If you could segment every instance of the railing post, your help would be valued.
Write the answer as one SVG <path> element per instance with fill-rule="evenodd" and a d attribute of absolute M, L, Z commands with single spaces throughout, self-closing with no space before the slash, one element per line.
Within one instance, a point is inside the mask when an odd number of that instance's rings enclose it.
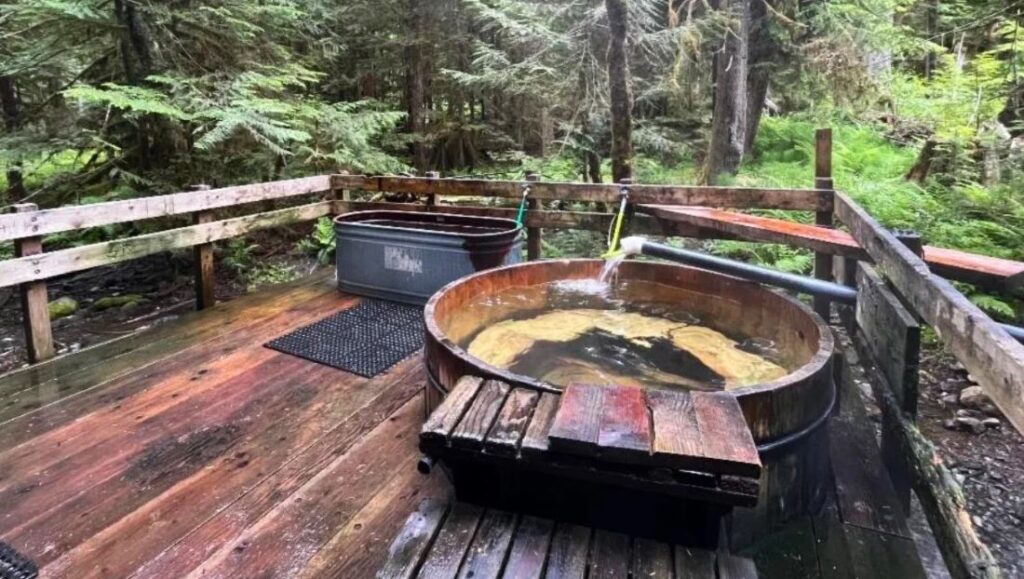
<path fill-rule="evenodd" d="M 48 305 L 47 284 L 41 280 L 20 284 L 19 289 L 21 300 L 24 330 L 29 361 L 33 363 L 44 361 L 55 355 Z M 25 257 L 43 253 L 42 236 L 34 236 L 14 240 L 15 257 Z M 37 205 L 33 203 L 15 204 L 12 208 L 13 213 L 29 213 L 38 211 Z"/>
<path fill-rule="evenodd" d="M 832 134 L 831 129 L 817 129 L 815 136 L 815 189 L 832 191 L 834 187 L 832 177 Z M 832 282 L 832 258 L 830 254 L 822 252 L 815 252 L 814 269 L 814 276 L 818 279 Z M 830 319 L 830 301 L 822 296 L 814 296 L 813 305 L 815 311 L 824 318 L 826 322 Z M 815 218 L 815 224 L 822 227 L 833 227 L 833 211 L 816 211 Z"/>
<path fill-rule="evenodd" d="M 432 212 L 437 205 L 437 199 L 435 193 L 428 193 L 426 204 L 429 209 L 427 210 Z M 427 179 L 436 179 L 440 178 L 440 173 L 437 171 L 429 171 L 424 174 Z"/>
<path fill-rule="evenodd" d="M 203 243 L 193 247 L 194 261 L 194 270 L 196 297 L 196 310 L 202 310 L 214 306 L 216 301 L 215 296 L 214 248 L 213 243 Z M 215 219 L 212 211 L 206 210 L 193 213 L 193 223 L 197 225 L 211 222 Z M 207 185 L 201 185 L 190 186 L 191 191 L 205 191 L 211 188 Z"/>
<path fill-rule="evenodd" d="M 529 261 L 540 259 L 542 251 L 541 229 L 537 227 L 527 227 L 527 257 Z M 528 212 L 526 218 L 529 221 L 530 212 L 537 211 L 540 207 L 539 201 L 533 197 L 529 197 L 527 203 Z M 540 175 L 535 172 L 528 172 L 525 177 L 527 182 L 535 182 L 540 181 Z"/>

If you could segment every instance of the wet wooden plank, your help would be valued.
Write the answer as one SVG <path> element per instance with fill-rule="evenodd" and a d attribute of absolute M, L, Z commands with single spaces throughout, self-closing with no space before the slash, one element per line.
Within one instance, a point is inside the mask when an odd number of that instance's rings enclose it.
<path fill-rule="evenodd" d="M 479 392 L 468 409 L 452 432 L 450 437 L 451 445 L 467 449 L 481 449 L 486 436 L 502 407 L 510 388 L 508 384 L 494 380 L 487 380 L 482 385 Z"/>
<path fill-rule="evenodd" d="M 634 538 L 633 553 L 631 567 L 631 576 L 637 579 L 673 579 L 673 568 L 672 547 L 665 543 L 644 538 Z"/>
<path fill-rule="evenodd" d="M 491 509 L 487 511 L 481 520 L 458 575 L 459 579 L 498 579 L 513 537 L 518 516 L 513 513 Z"/>
<path fill-rule="evenodd" d="M 810 518 L 804 517 L 789 522 L 783 526 L 773 529 L 769 535 L 758 541 L 750 553 L 743 553 L 752 557 L 761 576 L 769 578 L 817 579 L 820 575 L 819 564 L 815 543 L 814 530 Z"/>
<path fill-rule="evenodd" d="M 441 404 L 433 411 L 424 424 L 420 432 L 421 440 L 430 443 L 445 442 L 451 433 L 468 410 L 483 382 L 482 378 L 471 376 L 463 376 L 457 383 Z"/>
<path fill-rule="evenodd" d="M 632 539 L 628 535 L 599 529 L 595 529 L 591 550 L 589 579 L 616 579 L 628 576 L 630 567 L 631 547 Z"/>
<path fill-rule="evenodd" d="M 842 525 L 851 566 L 849 576 L 858 579 L 883 579 L 897 577 L 904 579 L 923 579 L 927 576 L 917 552 L 916 545 L 912 539 L 890 535 L 852 525 Z"/>
<path fill-rule="evenodd" d="M 552 520 L 531 516 L 523 516 L 517 529 L 503 574 L 503 579 L 540 579 L 543 573 L 555 525 Z"/>
<path fill-rule="evenodd" d="M 515 455 L 525 432 L 534 408 L 540 396 L 539 392 L 523 388 L 515 388 L 509 394 L 499 414 L 487 435 L 484 446 L 486 451 L 494 454 Z"/>
<path fill-rule="evenodd" d="M 407 402 L 417 391 L 422 368 L 411 359 L 395 369 L 389 380 L 369 389 L 363 380 L 337 384 L 340 373 L 329 368 L 307 363 L 284 372 L 288 382 L 262 371 L 261 376 L 282 393 L 290 411 L 276 414 L 272 407 L 255 399 L 247 410 L 258 416 L 275 416 L 274 420 L 251 420 L 261 428 L 232 450 L 229 460 L 207 459 L 213 462 L 167 489 L 173 479 L 146 487 L 97 487 L 96 492 L 110 495 L 96 511 L 105 515 L 75 519 L 75 526 L 105 528 L 69 553 L 61 565 L 82 574 L 100 564 L 113 575 L 123 575 L 155 558 L 147 567 L 157 576 L 182 576 L 243 532 L 245 528 L 274 509 L 284 499 L 306 483 L 399 408 L 408 404 L 411 410 L 401 415 L 412 422 L 405 425 L 414 430 L 420 415 L 413 416 L 417 401 Z M 409 454 L 393 453 L 380 461 L 364 455 L 363 462 L 374 466 L 367 469 L 367 479 L 386 463 L 415 459 L 414 441 L 409 440 Z M 294 375 L 308 376 L 309 383 L 325 388 L 322 395 L 312 396 L 309 386 L 295 381 Z M 65 525 L 64 535 L 74 536 L 72 529 Z M 279 355 L 281 359 L 303 361 L 290 356 Z M 349 463 L 352 470 L 363 468 Z M 403 441 L 410 436 L 401 432 Z"/>
<path fill-rule="evenodd" d="M 600 386 L 573 384 L 566 388 L 561 397 L 560 404 L 548 434 L 551 450 L 594 456 L 599 452 L 599 436 L 606 389 Z"/>
<path fill-rule="evenodd" d="M 417 577 L 424 579 L 450 579 L 455 577 L 464 559 L 472 539 L 483 515 L 483 508 L 461 502 L 454 505 L 431 549 Z"/>
<path fill-rule="evenodd" d="M 676 579 L 716 579 L 716 557 L 714 552 L 706 550 L 680 546 L 676 545 L 674 549 L 674 559 Z"/>
<path fill-rule="evenodd" d="M 704 457 L 704 446 L 693 408 L 692 399 L 690 392 L 681 392 L 652 390 L 647 393 L 648 403 L 651 409 L 654 435 L 653 448 L 654 457 L 657 462 L 671 466 L 681 455 L 697 458 Z"/>
<path fill-rule="evenodd" d="M 847 523 L 907 538 L 911 537 L 894 489 L 882 463 L 879 450 L 870 422 L 845 416 L 834 417 L 830 426 L 830 443 L 837 498 L 842 520 Z"/>
<path fill-rule="evenodd" d="M 715 467 L 719 472 L 743 476 L 760 477 L 761 465 L 757 449 L 745 419 L 736 399 L 733 395 L 703 392 L 692 392 L 694 410 L 704 446 L 704 457 L 715 460 Z"/>
<path fill-rule="evenodd" d="M 651 416 L 648 410 L 644 388 L 619 386 L 606 389 L 603 405 L 598 438 L 599 451 L 603 459 L 620 461 L 647 463 L 650 459 L 652 442 Z"/>
<path fill-rule="evenodd" d="M 592 532 L 590 528 L 571 524 L 559 523 L 552 538 L 545 579 L 585 579 L 588 570 L 587 562 Z"/>
<path fill-rule="evenodd" d="M 408 517 L 401 532 L 396 537 L 389 548 L 386 562 L 376 575 L 379 579 L 405 579 L 414 577 L 430 546 L 440 529 L 447 507 L 442 501 L 428 500 L 422 503 L 419 508 Z"/>
<path fill-rule="evenodd" d="M 552 393 L 542 393 L 539 399 L 523 438 L 521 445 L 521 454 L 524 458 L 533 459 L 548 451 L 548 434 L 559 405 L 560 396 Z"/>

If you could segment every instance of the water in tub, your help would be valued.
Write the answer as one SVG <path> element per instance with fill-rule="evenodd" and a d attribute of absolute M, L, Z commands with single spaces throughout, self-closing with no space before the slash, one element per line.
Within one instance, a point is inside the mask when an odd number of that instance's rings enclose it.
<path fill-rule="evenodd" d="M 787 372 L 772 343 L 728 334 L 707 324 L 679 305 L 678 290 L 653 282 L 616 279 L 615 273 L 622 257 L 609 260 L 598 279 L 566 280 L 514 288 L 479 298 L 467 308 L 467 312 L 498 311 L 504 314 L 470 334 L 461 345 L 472 355 L 496 367 L 561 386 L 576 382 L 595 384 L 629 384 L 661 388 L 715 390 L 742 387 L 783 377 Z"/>

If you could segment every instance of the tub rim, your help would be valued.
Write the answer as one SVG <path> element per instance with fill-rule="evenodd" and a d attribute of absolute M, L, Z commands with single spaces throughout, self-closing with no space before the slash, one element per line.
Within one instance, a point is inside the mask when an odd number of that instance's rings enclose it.
<path fill-rule="evenodd" d="M 500 217 L 476 216 L 460 214 L 430 211 L 372 210 L 350 212 L 337 216 L 332 220 L 335 228 L 340 226 L 355 225 L 373 230 L 394 232 L 411 230 L 447 238 L 480 241 L 504 238 L 508 236 L 517 237 L 525 227 L 514 220 Z M 411 222 L 440 222 L 458 225 L 470 221 L 474 223 L 489 222 L 499 231 L 484 233 L 460 233 L 430 230 L 419 230 L 414 227 L 404 227 L 361 222 L 362 219 L 394 218 Z M 442 291 L 452 284 L 448 284 L 437 291 Z"/>
<path fill-rule="evenodd" d="M 700 271 L 704 274 L 727 279 L 731 282 L 752 287 L 760 291 L 770 292 L 801 310 L 807 315 L 818 332 L 818 346 L 808 361 L 784 375 L 774 380 L 721 391 L 740 397 L 778 390 L 796 382 L 808 379 L 824 370 L 830 363 L 835 350 L 835 340 L 831 330 L 825 321 L 807 305 L 794 297 L 755 282 L 697 267 L 672 263 L 643 261 L 643 265 L 661 268 L 675 268 Z M 598 259 L 575 258 L 571 259 L 541 260 L 503 266 L 475 273 L 446 284 L 433 294 L 424 307 L 425 330 L 439 343 L 450 349 L 459 357 L 472 361 L 487 373 L 512 384 L 521 385 L 540 391 L 561 392 L 563 388 L 523 374 L 518 374 L 494 366 L 472 355 L 446 335 L 437 324 L 435 310 L 437 303 L 455 286 L 483 276 L 507 269 L 559 264 L 569 265 L 587 262 L 604 262 Z"/>

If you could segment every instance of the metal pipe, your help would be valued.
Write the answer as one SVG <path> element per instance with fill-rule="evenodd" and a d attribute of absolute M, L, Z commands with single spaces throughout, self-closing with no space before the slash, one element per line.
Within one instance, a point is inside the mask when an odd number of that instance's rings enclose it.
<path fill-rule="evenodd" d="M 852 305 L 856 303 L 857 297 L 856 289 L 843 285 L 789 273 L 782 272 L 729 259 L 714 256 L 699 252 L 677 248 L 633 237 L 622 240 L 622 247 L 625 253 L 630 254 L 638 253 L 698 267 L 769 285 L 812 295 L 825 296 L 834 301 Z M 998 323 L 1011 337 L 1024 343 L 1024 328 L 1007 324 Z"/>

